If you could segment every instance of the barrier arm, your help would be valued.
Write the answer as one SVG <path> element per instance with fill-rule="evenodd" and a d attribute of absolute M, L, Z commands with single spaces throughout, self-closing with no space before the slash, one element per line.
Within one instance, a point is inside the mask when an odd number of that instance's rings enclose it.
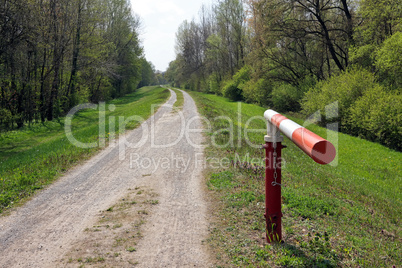
<path fill-rule="evenodd" d="M 281 150 L 286 147 L 282 145 L 283 138 L 280 133 L 282 133 L 298 146 L 302 150 L 316 162 L 320 164 L 328 164 L 333 161 L 336 155 L 335 147 L 331 143 L 289 119 L 282 115 L 272 110 L 268 110 L 263 114 L 267 122 L 267 134 L 264 139 L 265 143 L 264 148 L 266 151 L 266 169 L 265 188 L 266 192 L 265 207 L 266 207 L 264 215 L 266 219 L 267 240 L 269 243 L 274 242 L 280 242 L 282 239 L 282 231 L 281 220 L 282 216 L 281 207 Z"/>

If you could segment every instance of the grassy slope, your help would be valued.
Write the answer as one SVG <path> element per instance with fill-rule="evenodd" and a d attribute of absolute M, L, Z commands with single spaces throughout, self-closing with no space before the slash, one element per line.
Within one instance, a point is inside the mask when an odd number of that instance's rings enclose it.
<path fill-rule="evenodd" d="M 210 147 L 207 151 L 207 157 L 228 157 L 236 163 L 228 168 L 210 169 L 208 186 L 218 205 L 212 210 L 216 218 L 210 240 L 211 245 L 216 249 L 218 263 L 225 266 L 273 267 L 391 267 L 402 263 L 400 245 L 401 191 L 402 169 L 401 171 L 402 154 L 388 149 L 380 145 L 339 133 L 338 163 L 336 167 L 318 165 L 286 138 L 284 144 L 288 146 L 282 154 L 286 163 L 283 169 L 283 225 L 284 243 L 277 245 L 267 245 L 264 238 L 265 225 L 264 212 L 264 164 L 252 166 L 244 157 L 249 153 L 251 158 L 262 159 L 264 151 L 260 149 L 254 149 L 247 145 L 244 135 L 245 124 L 250 117 L 263 115 L 265 108 L 248 104 L 241 104 L 241 123 L 237 125 L 238 111 L 238 104 L 216 96 L 197 93 L 192 93 L 203 115 L 209 118 L 213 124 L 209 135 L 224 145 L 230 138 L 230 131 L 217 131 L 229 127 L 227 120 L 212 120 L 218 116 L 228 116 L 233 120 L 235 132 L 234 136 L 235 146 L 221 149 Z M 250 133 L 249 140 L 254 144 L 263 144 L 263 133 Z M 327 137 L 327 130 L 312 124 L 309 129 L 321 136 Z M 265 129 L 265 122 L 260 119 L 252 121 L 248 128 Z M 237 141 L 239 136 L 238 125 L 242 128 L 240 147 Z M 245 163 L 237 163 L 236 152 Z M 294 121 L 303 124 L 301 120 L 290 117 Z"/>
<path fill-rule="evenodd" d="M 82 160 L 94 155 L 100 148 L 88 149 L 75 148 L 67 139 L 64 130 L 64 122 L 62 118 L 59 123 L 54 121 L 35 125 L 24 129 L 5 133 L 0 136 L 0 212 L 32 194 L 36 190 L 50 183 L 64 172 Z M 166 89 L 158 87 L 146 87 L 126 96 L 107 103 L 106 108 L 106 139 L 109 138 L 109 124 L 108 116 L 115 116 L 117 127 L 119 115 L 127 117 L 137 115 L 147 119 L 151 114 L 151 105 L 163 103 L 170 95 Z M 74 137 L 81 142 L 95 142 L 99 140 L 99 111 L 89 109 L 80 112 L 75 115 L 72 126 Z M 132 122 L 127 125 L 127 129 L 133 129 L 140 123 Z M 113 104 L 116 108 L 114 112 L 109 112 L 109 104 Z"/>

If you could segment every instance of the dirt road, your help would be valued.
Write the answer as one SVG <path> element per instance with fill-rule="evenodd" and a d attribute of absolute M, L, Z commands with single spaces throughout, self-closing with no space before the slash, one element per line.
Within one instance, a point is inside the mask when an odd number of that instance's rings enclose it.
<path fill-rule="evenodd" d="M 85 237 L 95 237 L 96 232 L 88 235 L 88 228 L 99 224 L 99 218 L 105 218 L 104 213 L 133 193 L 133 189 L 150 189 L 155 195 L 158 201 L 151 201 L 156 204 L 149 211 L 139 210 L 132 214 L 123 212 L 125 220 L 111 228 L 107 224 L 104 230 L 114 230 L 110 234 L 116 236 L 116 230 L 125 228 L 125 222 L 132 222 L 140 214 L 146 214 L 138 244 L 122 253 L 115 253 L 113 257 L 106 253 L 95 262 L 91 257 L 92 265 L 108 266 L 109 259 L 120 258 L 120 263 L 113 266 L 126 267 L 198 267 L 209 267 L 209 259 L 206 247 L 202 242 L 207 236 L 206 204 L 203 197 L 203 187 L 202 171 L 203 167 L 202 128 L 194 102 L 188 94 L 184 93 L 185 102 L 182 112 L 172 111 L 171 105 L 176 101 L 176 96 L 173 91 L 167 106 L 160 108 L 156 114 L 135 130 L 129 132 L 120 138 L 117 145 L 108 147 L 89 161 L 69 172 L 22 207 L 15 210 L 8 216 L 0 217 L 0 267 L 78 267 L 83 260 L 65 260 L 66 256 L 80 246 L 85 248 Z M 111 237 L 103 232 L 98 244 Z M 129 233 L 131 226 L 127 226 L 125 233 Z M 135 195 L 139 195 L 143 191 L 137 191 Z M 139 201 L 133 201 L 129 204 L 135 204 Z"/>

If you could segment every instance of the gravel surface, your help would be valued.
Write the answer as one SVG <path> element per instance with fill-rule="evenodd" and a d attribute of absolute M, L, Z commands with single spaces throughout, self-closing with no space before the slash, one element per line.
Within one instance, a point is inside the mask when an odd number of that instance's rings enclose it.
<path fill-rule="evenodd" d="M 190 96 L 184 92 L 185 103 L 182 111 L 172 111 L 172 105 L 176 99 L 175 93 L 171 91 L 172 95 L 168 102 L 140 127 L 121 136 L 116 146 L 110 146 L 82 165 L 75 168 L 46 189 L 37 194 L 34 198 L 23 206 L 14 210 L 11 214 L 0 218 L 0 267 L 63 267 L 61 259 L 83 235 L 84 229 L 96 223 L 99 213 L 114 205 L 132 189 L 139 187 L 147 187 L 157 193 L 159 203 L 149 216 L 144 226 L 143 236 L 133 253 L 133 261 L 138 262 L 137 267 L 209 267 L 210 263 L 207 247 L 203 242 L 208 235 L 207 208 L 203 195 L 204 183 L 202 173 L 204 163 L 202 125 L 194 102 Z"/>

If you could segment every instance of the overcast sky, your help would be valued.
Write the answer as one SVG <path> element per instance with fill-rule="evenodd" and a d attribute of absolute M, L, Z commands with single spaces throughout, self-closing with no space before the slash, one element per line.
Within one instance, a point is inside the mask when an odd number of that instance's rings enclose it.
<path fill-rule="evenodd" d="M 142 29 L 140 37 L 141 38 L 147 60 L 152 62 L 157 70 L 164 71 L 168 68 L 169 62 L 175 60 L 175 34 L 180 24 L 185 20 L 190 20 L 193 18 L 198 18 L 199 11 L 203 3 L 210 7 L 212 0 L 131 0 L 132 10 L 141 17 L 142 23 Z"/>

